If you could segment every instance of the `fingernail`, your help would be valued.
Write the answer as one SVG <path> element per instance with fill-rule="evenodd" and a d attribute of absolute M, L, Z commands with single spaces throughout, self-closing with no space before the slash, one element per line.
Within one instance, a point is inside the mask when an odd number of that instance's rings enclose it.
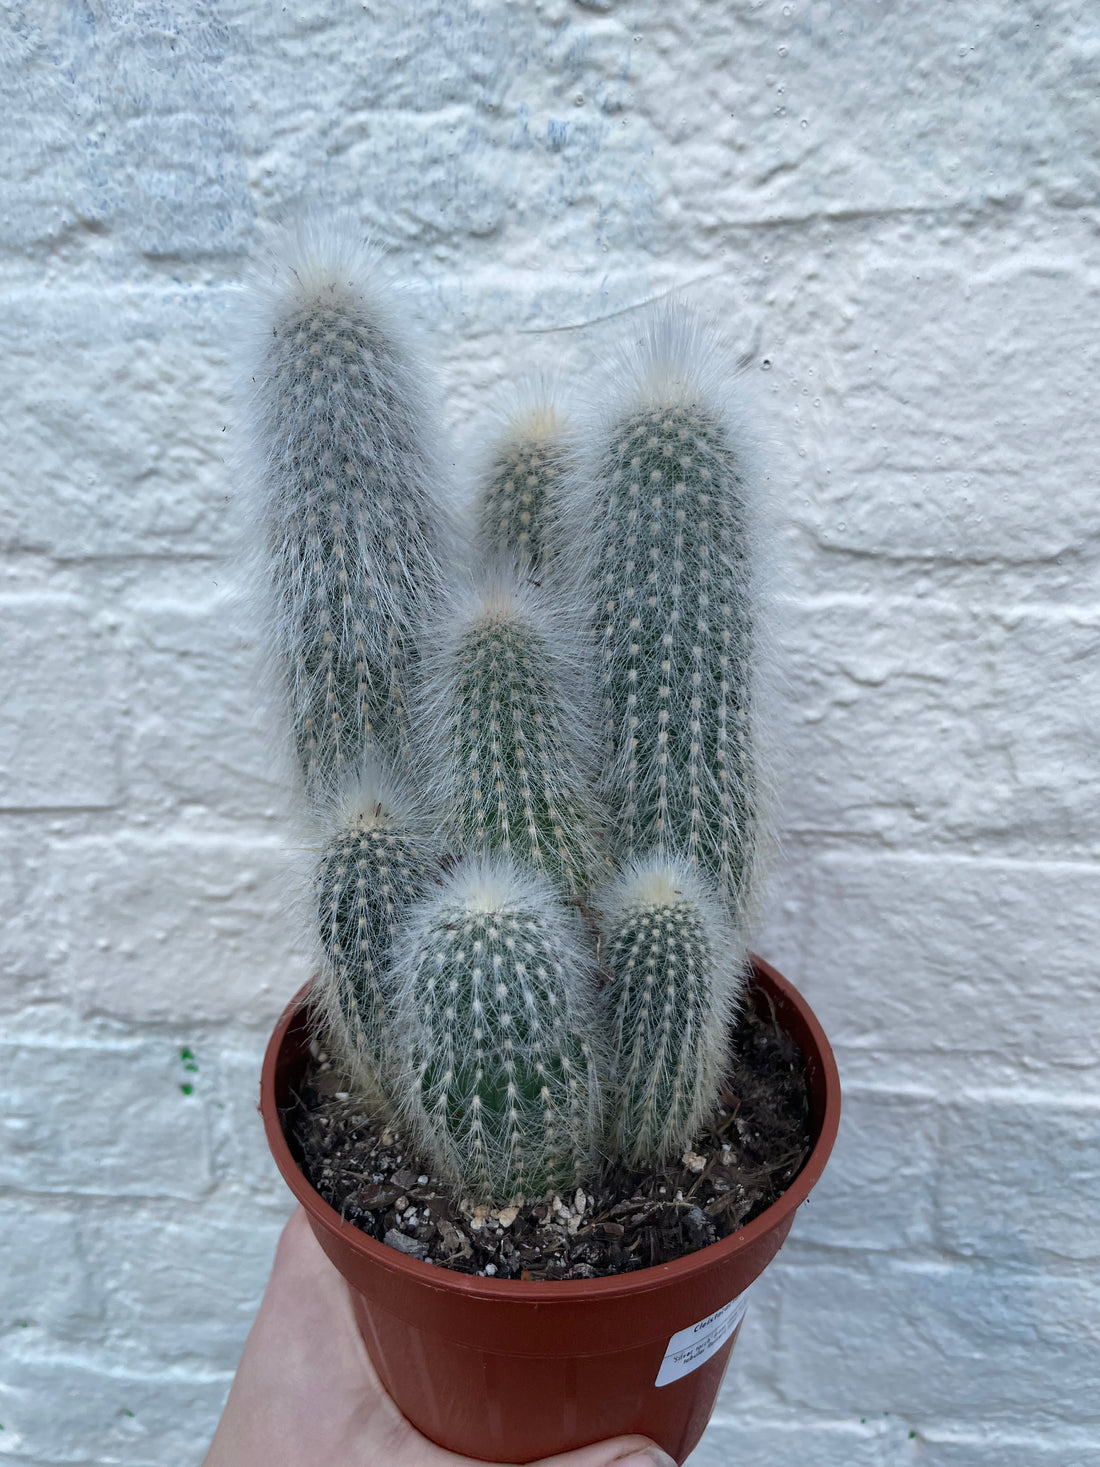
<path fill-rule="evenodd" d="M 640 1449 L 621 1459 L 616 1459 L 608 1467 L 677 1467 L 674 1459 L 659 1448 L 655 1447 L 646 1449 Z"/>

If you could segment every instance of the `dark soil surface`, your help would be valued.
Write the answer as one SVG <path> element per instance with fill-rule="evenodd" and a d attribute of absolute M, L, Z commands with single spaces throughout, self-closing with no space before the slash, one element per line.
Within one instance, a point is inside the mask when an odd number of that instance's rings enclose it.
<path fill-rule="evenodd" d="M 798 1174 L 811 1148 L 809 1103 L 801 1050 L 776 1026 L 765 997 L 752 992 L 764 1010 L 750 1009 L 731 1036 L 730 1061 L 721 1112 L 688 1152 L 661 1171 L 638 1172 L 607 1164 L 585 1189 L 496 1211 L 459 1201 L 404 1147 L 398 1133 L 375 1126 L 343 1089 L 343 1078 L 315 1043 L 296 1104 L 284 1117 L 286 1134 L 308 1180 L 335 1209 L 370 1236 L 409 1255 L 463 1273 L 512 1279 L 581 1279 L 621 1273 L 674 1260 L 729 1235 L 752 1220 L 780 1196 Z"/>

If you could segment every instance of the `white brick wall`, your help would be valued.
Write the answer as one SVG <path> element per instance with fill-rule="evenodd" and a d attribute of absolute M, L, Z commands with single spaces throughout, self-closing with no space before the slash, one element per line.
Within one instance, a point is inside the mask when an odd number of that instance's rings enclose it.
<path fill-rule="evenodd" d="M 670 288 L 721 316 L 756 385 L 780 530 L 786 852 L 759 947 L 806 989 L 835 1041 L 847 1092 L 835 1160 L 753 1303 L 716 1418 L 692 1464 L 836 1467 L 1076 1467 L 1100 1462 L 1100 1069 L 1097 502 L 1099 21 L 1076 0 L 909 5 L 837 0 L 498 0 L 348 5 L 250 0 L 28 0 L 5 9 L 0 157 L 0 899 L 4 916 L 0 992 L 0 1448 L 17 1462 L 182 1467 L 203 1455 L 288 1206 L 267 1156 L 254 1107 L 259 1055 L 273 1015 L 306 974 L 306 951 L 286 910 L 295 878 L 288 802 L 250 690 L 250 638 L 232 610 L 239 581 L 227 314 L 249 253 L 286 210 L 347 207 L 402 258 L 438 340 L 456 422 L 518 364 L 598 357 L 617 316 Z"/>

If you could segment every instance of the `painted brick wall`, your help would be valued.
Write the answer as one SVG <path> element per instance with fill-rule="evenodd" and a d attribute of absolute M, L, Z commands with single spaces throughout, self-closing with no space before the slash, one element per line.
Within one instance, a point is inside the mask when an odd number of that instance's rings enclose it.
<path fill-rule="evenodd" d="M 19 1463 L 182 1467 L 202 1457 L 262 1285 L 288 1201 L 267 1159 L 254 1106 L 259 1055 L 272 1018 L 306 973 L 288 896 L 296 881 L 287 801 L 251 691 L 252 648 L 238 616 L 229 313 L 250 253 L 287 211 L 348 209 L 401 257 L 436 336 L 456 422 L 519 365 L 594 362 L 633 308 L 672 289 L 720 316 L 756 390 L 782 553 L 777 612 L 784 673 L 785 851 L 759 947 L 807 991 L 834 1041 L 847 1090 L 834 1162 L 752 1304 L 717 1416 L 692 1464 L 783 1467 L 1076 1467 L 1100 1462 L 1100 1001 L 1098 488 L 1100 23 L 1083 0 L 888 3 L 884 0 L 519 0 L 287 0 L 11 0 L 1 18 L 4 124 L 0 134 L 0 897 L 4 921 L 0 994 L 0 1451 Z"/>

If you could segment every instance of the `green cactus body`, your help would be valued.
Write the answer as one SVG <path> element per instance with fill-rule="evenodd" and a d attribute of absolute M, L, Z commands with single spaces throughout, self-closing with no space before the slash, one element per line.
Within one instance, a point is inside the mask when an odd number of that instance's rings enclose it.
<path fill-rule="evenodd" d="M 622 861 L 655 848 L 685 856 L 713 878 L 739 925 L 749 900 L 759 819 L 752 685 L 753 625 L 746 484 L 720 408 L 712 403 L 688 366 L 682 375 L 654 373 L 604 435 L 590 480 L 590 572 L 603 665 L 607 799 L 619 833 L 616 854 Z"/>
<path fill-rule="evenodd" d="M 743 982 L 744 957 L 738 951 L 725 914 L 685 861 L 656 857 L 634 864 L 603 903 L 606 937 L 605 959 L 612 981 L 604 996 L 612 1013 L 611 1036 L 612 1067 L 607 1090 L 607 1119 L 610 1150 L 631 1166 L 657 1165 L 682 1154 L 715 1110 L 727 1058 L 727 1037 Z"/>
<path fill-rule="evenodd" d="M 256 436 L 262 451 L 267 575 L 274 589 L 276 642 L 290 698 L 294 739 L 310 802 L 319 808 L 338 798 L 343 783 L 356 777 L 361 753 L 373 749 L 391 753 L 407 746 L 407 683 L 422 618 L 434 606 L 441 582 L 441 510 L 431 495 L 438 481 L 425 430 L 422 392 L 384 295 L 372 284 L 370 261 L 343 262 L 337 253 L 295 266 L 274 293 L 270 329 L 255 378 Z"/>
<path fill-rule="evenodd" d="M 349 1083 L 462 1198 L 499 1205 L 588 1183 L 600 1149 L 630 1166 L 660 1165 L 688 1148 L 715 1108 L 746 967 L 742 939 L 751 910 L 763 827 L 757 732 L 753 501 L 715 350 L 689 318 L 669 312 L 651 330 L 619 402 L 569 439 L 547 383 L 508 419 L 480 481 L 476 531 L 481 584 L 471 589 L 449 564 L 458 532 L 440 490 L 446 481 L 418 370 L 369 254 L 309 238 L 273 281 L 252 369 L 264 588 L 270 592 L 274 644 L 308 803 L 325 833 L 313 893 L 322 969 L 311 1000 L 316 1028 L 349 1072 Z M 439 815 L 434 832 L 380 769 L 416 776 Z M 602 928 L 605 987 L 582 915 Z M 606 760 L 597 776 L 591 743 L 603 741 Z"/>
<path fill-rule="evenodd" d="M 430 717 L 427 742 L 435 757 L 438 801 L 447 812 L 448 832 L 457 846 L 483 853 L 502 850 L 531 863 L 571 895 L 583 897 L 593 880 L 607 874 L 596 809 L 578 740 L 588 715 L 566 695 L 573 679 L 560 632 L 530 589 L 499 578 L 454 610 L 450 641 L 426 669 Z"/>
<path fill-rule="evenodd" d="M 419 822 L 410 816 L 403 800 L 377 781 L 366 781 L 346 803 L 339 824 L 324 844 L 315 873 L 315 898 L 322 954 L 321 974 L 313 989 L 312 1004 L 319 1029 L 347 1067 L 351 1083 L 358 1092 L 376 1100 L 384 1098 L 393 1067 L 390 1056 L 393 1016 L 391 957 L 397 928 L 411 904 L 424 897 L 440 876 L 439 851 L 420 833 Z"/>
<path fill-rule="evenodd" d="M 552 568 L 556 557 L 559 526 L 559 490 L 566 468 L 563 424 L 545 387 L 531 405 L 511 416 L 480 487 L 477 504 L 478 546 L 485 558 L 510 561 L 521 574 L 539 577 Z"/>
<path fill-rule="evenodd" d="M 595 966 L 573 913 L 558 904 L 547 882 L 499 858 L 469 862 L 455 872 L 442 892 L 414 909 L 402 938 L 396 977 L 400 984 L 401 1035 L 407 1070 L 400 1089 L 405 1108 L 399 1115 L 419 1153 L 471 1200 L 506 1205 L 522 1195 L 538 1196 L 580 1183 L 590 1167 L 598 1120 L 598 1077 L 588 1035 L 595 1033 L 591 1010 Z"/>

